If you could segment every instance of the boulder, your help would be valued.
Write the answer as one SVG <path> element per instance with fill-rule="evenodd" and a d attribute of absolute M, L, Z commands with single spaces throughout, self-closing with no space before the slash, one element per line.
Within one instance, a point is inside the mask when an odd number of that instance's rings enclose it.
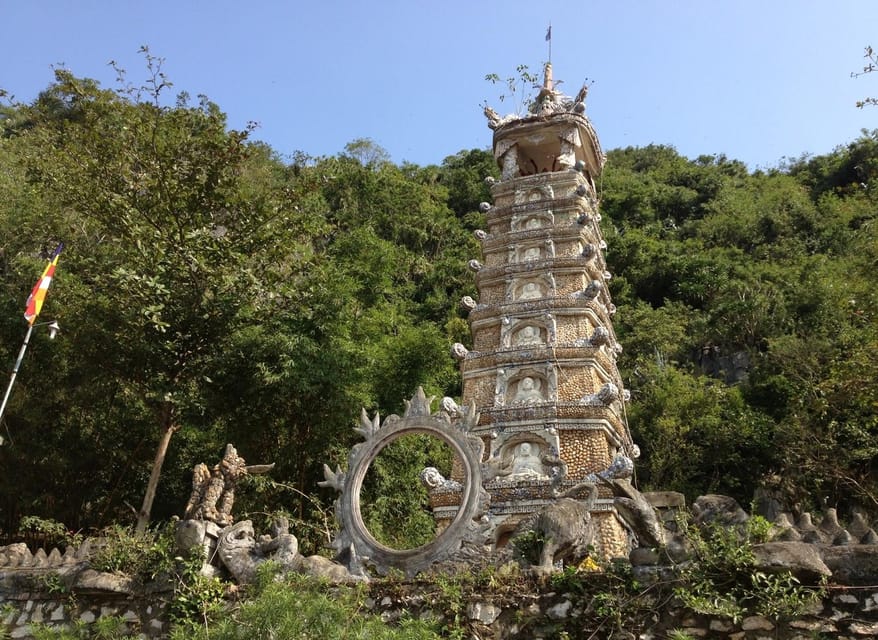
<path fill-rule="evenodd" d="M 833 581 L 847 585 L 873 585 L 878 574 L 878 545 L 850 544 L 852 545 L 825 547 L 822 551 L 823 562 L 831 570 Z"/>
<path fill-rule="evenodd" d="M 652 491 L 650 492 L 643 492 L 644 497 L 653 507 L 661 509 L 668 508 L 685 508 L 685 497 L 683 493 L 672 491 Z"/>
<path fill-rule="evenodd" d="M 809 583 L 815 582 L 825 576 L 829 576 L 834 573 L 821 558 L 820 550 L 813 545 L 801 542 L 790 541 L 786 542 L 770 542 L 754 545 L 753 549 L 757 567 L 765 572 L 775 572 L 788 571 L 802 582 Z"/>
<path fill-rule="evenodd" d="M 749 517 L 736 501 L 732 497 L 714 494 L 710 494 L 698 497 L 691 507 L 695 524 L 702 525 L 713 523 L 724 526 L 732 526 L 744 524 Z"/>
<path fill-rule="evenodd" d="M 99 591 L 126 594 L 132 594 L 135 590 L 135 580 L 127 575 L 111 573 L 101 572 L 90 569 L 85 569 L 76 576 L 73 587 L 80 590 Z"/>

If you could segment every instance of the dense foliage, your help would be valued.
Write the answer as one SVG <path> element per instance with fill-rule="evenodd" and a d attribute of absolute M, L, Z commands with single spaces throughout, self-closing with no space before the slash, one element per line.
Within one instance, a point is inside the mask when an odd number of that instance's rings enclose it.
<path fill-rule="evenodd" d="M 27 514 L 62 521 L 77 530 L 135 518 L 151 474 L 161 473 L 154 504 L 141 510 L 155 519 L 181 513 L 195 462 L 217 462 L 228 441 L 251 463 L 277 462 L 272 476 L 283 484 L 258 483 L 240 492 L 239 511 L 287 511 L 302 524 L 324 529 L 331 494 L 317 489 L 323 462 L 343 464 L 359 411 L 397 412 L 420 384 L 432 395 L 460 395 L 460 380 L 447 347 L 470 336 L 457 301 L 476 292 L 465 262 L 480 251 L 471 233 L 483 223 L 477 204 L 489 197 L 482 178 L 497 171 L 489 151 L 465 150 L 435 166 L 396 165 L 370 140 L 355 140 L 339 156 L 279 158 L 268 146 L 248 141 L 248 131 L 230 131 L 221 110 L 205 99 L 166 104 L 167 82 L 152 58 L 146 85 L 110 91 L 63 71 L 32 104 L 4 106 L 0 120 L 0 354 L 11 366 L 24 333 L 24 300 L 57 240 L 67 244 L 41 320 L 58 318 L 65 331 L 53 344 L 37 329 L 1 429 L 8 442 L 0 448 L 0 531 L 12 532 Z M 722 155 L 688 160 L 664 145 L 611 151 L 600 189 L 619 339 L 626 348 L 619 365 L 633 396 L 628 419 L 644 454 L 638 468 L 640 487 L 730 494 L 745 502 L 766 481 L 793 502 L 878 509 L 878 482 L 872 468 L 878 433 L 878 298 L 873 280 L 878 264 L 878 131 L 823 156 L 800 158 L 774 170 L 754 172 Z M 391 471 L 377 471 L 375 496 L 398 497 Z M 396 456 L 388 464 L 402 464 L 412 456 Z"/>

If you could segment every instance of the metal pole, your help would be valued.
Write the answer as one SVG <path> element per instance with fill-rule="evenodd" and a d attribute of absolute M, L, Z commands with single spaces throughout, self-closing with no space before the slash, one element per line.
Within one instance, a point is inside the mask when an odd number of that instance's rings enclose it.
<path fill-rule="evenodd" d="M 33 325 L 29 325 L 29 327 L 20 350 L 19 354 L 14 366 L 9 383 L 2 404 L 0 407 L 0 420 L 1 422 L 19 369 L 26 351 L 33 329 Z M 12 442 L 11 435 L 9 432 L 7 424 L 6 430 L 11 443 Z"/>

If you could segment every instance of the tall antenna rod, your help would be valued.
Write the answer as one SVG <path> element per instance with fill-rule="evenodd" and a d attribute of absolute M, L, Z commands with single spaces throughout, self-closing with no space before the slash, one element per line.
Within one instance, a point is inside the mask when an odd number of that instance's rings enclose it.
<path fill-rule="evenodd" d="M 548 62 L 551 63 L 551 49 L 552 27 L 550 22 L 546 34 L 545 39 L 548 43 Z"/>

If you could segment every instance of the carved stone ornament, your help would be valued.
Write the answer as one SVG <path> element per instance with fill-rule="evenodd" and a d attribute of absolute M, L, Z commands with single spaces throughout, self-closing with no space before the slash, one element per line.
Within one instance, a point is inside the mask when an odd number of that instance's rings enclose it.
<path fill-rule="evenodd" d="M 599 296 L 603 289 L 603 285 L 600 281 L 594 280 L 583 290 L 582 294 L 584 298 L 590 299 L 594 299 Z"/>
<path fill-rule="evenodd" d="M 454 343 L 451 348 L 451 353 L 452 357 L 459 361 L 465 359 L 469 352 L 467 348 L 461 343 Z"/>
<path fill-rule="evenodd" d="M 332 544 L 338 553 L 338 560 L 352 566 L 365 561 L 383 575 L 393 568 L 412 576 L 442 562 L 475 555 L 488 541 L 488 521 L 485 517 L 490 499 L 482 484 L 481 463 L 485 446 L 482 439 L 469 433 L 479 420 L 474 405 L 460 412 L 460 417 L 453 421 L 446 412 L 431 413 L 431 402 L 420 387 L 401 416 L 391 415 L 381 422 L 377 415 L 370 421 L 363 411 L 358 433 L 365 437 L 365 441 L 353 447 L 349 456 L 347 473 L 324 466 L 325 481 L 321 485 L 335 488 L 341 492 L 335 504 L 335 512 L 340 528 Z M 415 549 L 397 550 L 384 546 L 371 535 L 364 524 L 360 502 L 363 482 L 370 466 L 382 450 L 393 441 L 407 434 L 425 434 L 438 438 L 448 445 L 461 463 L 463 478 L 459 508 L 453 521 L 432 541 Z"/>
<path fill-rule="evenodd" d="M 202 463 L 196 465 L 193 471 L 192 491 L 185 512 L 185 519 L 197 519 L 210 521 L 222 526 L 230 525 L 233 521 L 232 510 L 236 485 L 240 478 L 248 474 L 263 474 L 269 472 L 275 465 L 246 465 L 245 460 L 237 454 L 235 447 L 231 444 L 227 444 L 223 459 L 211 469 Z"/>
<path fill-rule="evenodd" d="M 609 345 L 611 341 L 609 330 L 602 326 L 597 326 L 589 339 L 589 343 L 593 346 Z"/>
<path fill-rule="evenodd" d="M 474 310 L 477 306 L 477 304 L 473 298 L 469 296 L 465 296 L 461 298 L 460 305 L 465 310 L 470 311 Z"/>

